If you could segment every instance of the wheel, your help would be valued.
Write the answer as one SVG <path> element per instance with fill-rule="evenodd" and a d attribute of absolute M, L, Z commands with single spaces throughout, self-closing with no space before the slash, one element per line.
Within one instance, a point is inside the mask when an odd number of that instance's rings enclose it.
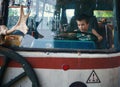
<path fill-rule="evenodd" d="M 98 40 L 98 39 L 94 34 L 85 32 L 75 31 L 73 32 L 68 32 L 62 33 L 56 36 L 55 35 L 55 39 L 60 40 L 73 40 L 86 41 L 93 41 L 97 42 Z"/>
<path fill-rule="evenodd" d="M 81 32 L 77 33 L 77 38 L 81 41 L 93 41 L 97 42 L 98 40 L 98 39 L 94 34 L 85 32 Z"/>
<path fill-rule="evenodd" d="M 0 57 L 1 58 L 3 58 L 3 62 L 2 60 L 3 63 L 0 70 L 0 87 L 12 87 L 13 83 L 14 84 L 22 78 L 26 76 L 28 76 L 28 77 L 32 83 L 32 87 L 40 87 L 40 85 L 37 77 L 36 74 L 31 66 L 25 59 L 25 58 L 20 55 L 14 51 L 7 48 L 1 47 L 0 45 L 0 54 L 4 55 L 2 56 L 4 57 Z M 8 82 L 4 84 L 3 83 L 4 78 L 6 70 L 7 70 L 9 62 L 12 61 L 12 60 L 16 62 L 20 63 L 24 71 L 24 72 L 17 76 L 15 78 Z"/>

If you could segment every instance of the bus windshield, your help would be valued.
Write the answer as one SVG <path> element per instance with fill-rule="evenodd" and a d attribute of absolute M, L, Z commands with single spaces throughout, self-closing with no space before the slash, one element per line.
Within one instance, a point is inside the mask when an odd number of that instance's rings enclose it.
<path fill-rule="evenodd" d="M 19 47 L 28 48 L 46 48 L 57 49 L 55 48 L 64 49 L 109 49 L 114 48 L 114 14 L 113 10 L 114 10 L 113 0 L 107 0 L 109 1 L 101 0 L 26 0 L 22 0 L 22 2 L 16 2 L 19 0 L 15 0 L 15 3 L 11 2 L 12 0 L 9 3 L 8 21 L 7 24 L 8 29 L 10 29 L 15 25 L 18 23 L 18 19 L 22 16 L 20 14 L 21 8 L 20 10 L 20 5 L 23 5 L 24 13 L 26 14 L 30 12 L 30 14 L 26 22 L 28 29 L 27 33 L 24 36 L 20 43 Z"/>

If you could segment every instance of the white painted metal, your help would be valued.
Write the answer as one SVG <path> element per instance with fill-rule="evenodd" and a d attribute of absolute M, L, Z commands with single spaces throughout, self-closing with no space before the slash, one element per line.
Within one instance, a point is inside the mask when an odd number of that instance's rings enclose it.
<path fill-rule="evenodd" d="M 120 68 L 118 67 L 119 68 L 105 69 L 96 69 L 95 71 L 101 82 L 99 83 L 86 83 L 86 82 L 92 71 L 93 70 L 86 70 L 82 69 L 78 70 L 69 70 L 65 71 L 61 69 L 62 70 L 58 69 L 42 69 L 36 68 L 35 70 L 39 79 L 39 81 L 42 86 L 43 87 L 69 87 L 70 84 L 76 81 L 80 81 L 85 83 L 88 87 L 119 87 L 120 85 L 120 77 L 119 72 L 120 74 Z M 17 75 L 21 72 L 22 72 L 22 69 L 20 68 L 9 68 L 7 75 L 5 79 L 6 82 L 13 78 L 13 77 Z M 27 78 L 23 78 L 23 80 L 22 80 L 15 85 L 14 87 L 32 87 L 30 80 Z"/>
<path fill-rule="evenodd" d="M 95 82 L 93 83 L 87 83 L 87 81 L 89 78 L 93 70 L 93 69 L 70 69 L 65 71 L 61 68 L 62 69 L 48 69 L 34 68 L 34 69 L 36 72 L 39 79 L 39 81 L 42 86 L 43 87 L 69 87 L 69 85 L 76 81 L 80 81 L 85 83 L 88 87 L 120 87 L 120 67 L 114 67 L 116 68 L 100 69 L 95 69 L 94 70 L 98 77 L 97 79 L 101 80 L 100 81 L 100 83 Z M 56 57 L 73 58 L 71 57 L 78 58 L 97 58 L 110 58 L 120 56 L 120 53 L 106 54 L 92 54 L 76 53 L 52 53 L 36 52 L 21 52 L 19 51 L 18 53 L 23 56 L 26 57 L 44 57 L 42 58 L 49 57 Z M 23 71 L 21 68 L 9 68 L 6 76 L 5 79 L 6 82 L 11 79 L 19 73 Z M 32 87 L 31 84 L 31 82 L 27 79 L 29 78 L 25 78 L 18 84 L 13 87 Z M 96 78 L 96 76 L 93 77 Z M 91 78 L 93 78 L 92 76 Z"/>

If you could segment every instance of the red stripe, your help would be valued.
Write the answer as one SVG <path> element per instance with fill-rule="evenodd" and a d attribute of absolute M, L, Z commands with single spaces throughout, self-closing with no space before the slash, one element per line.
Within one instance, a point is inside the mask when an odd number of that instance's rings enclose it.
<path fill-rule="evenodd" d="M 52 69 L 62 69 L 63 67 L 63 65 L 69 65 L 69 68 L 72 69 L 99 69 L 112 68 L 119 67 L 120 65 L 120 60 L 119 55 L 118 57 L 106 58 L 65 58 L 49 57 L 44 58 L 40 57 L 33 58 L 33 57 L 26 58 L 32 66 L 32 67 L 37 68 Z M 20 67 L 21 65 L 14 61 L 13 61 L 11 62 L 10 62 L 9 66 L 12 67 Z M 2 65 L 2 60 L 0 57 L 0 65 Z"/>

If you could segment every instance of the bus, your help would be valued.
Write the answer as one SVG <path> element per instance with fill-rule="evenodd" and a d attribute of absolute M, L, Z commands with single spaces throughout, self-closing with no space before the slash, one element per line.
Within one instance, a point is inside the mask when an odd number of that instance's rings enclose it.
<path fill-rule="evenodd" d="M 119 60 L 120 54 L 120 9 L 120 0 L 61 0 L 0 0 L 0 68 L 0 87 L 119 87 L 120 85 L 120 58 Z M 96 31 L 102 38 L 99 42 L 98 37 L 91 32 L 82 32 L 78 29 L 77 18 L 84 16 L 88 19 L 89 27 Z"/>

